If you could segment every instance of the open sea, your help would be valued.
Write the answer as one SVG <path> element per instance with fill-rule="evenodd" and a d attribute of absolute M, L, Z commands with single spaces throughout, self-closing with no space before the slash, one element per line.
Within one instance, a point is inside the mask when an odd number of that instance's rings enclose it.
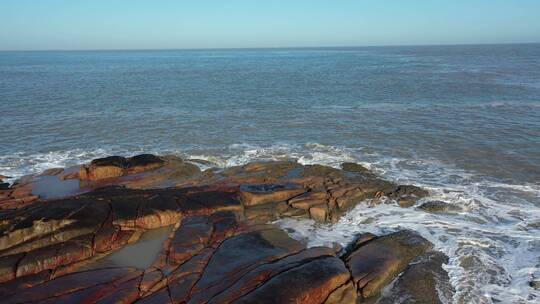
<path fill-rule="evenodd" d="M 540 291 L 529 286 L 529 281 L 540 280 L 540 44 L 512 45 L 393 47 L 301 49 L 118 51 L 0 52 L 0 174 L 16 178 L 52 167 L 68 166 L 111 154 L 130 155 L 143 152 L 207 159 L 222 167 L 244 164 L 249 161 L 294 158 L 303 163 L 336 166 L 345 161 L 359 162 L 383 177 L 401 183 L 410 183 L 430 189 L 430 200 L 441 200 L 460 206 L 463 211 L 453 214 L 432 214 L 413 208 L 404 209 L 390 204 L 370 207 L 361 204 L 335 225 L 320 225 L 310 221 L 282 220 L 279 224 L 290 229 L 293 236 L 314 245 L 350 242 L 356 233 L 369 231 L 379 233 L 406 228 L 416 230 L 451 258 L 446 268 L 456 292 L 450 303 L 540 303 Z"/>

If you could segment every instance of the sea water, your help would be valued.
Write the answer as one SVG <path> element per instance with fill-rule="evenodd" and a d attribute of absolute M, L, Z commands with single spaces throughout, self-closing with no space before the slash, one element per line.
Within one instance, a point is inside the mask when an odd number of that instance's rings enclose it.
<path fill-rule="evenodd" d="M 360 162 L 382 177 L 398 182 L 419 185 L 431 191 L 428 200 L 440 200 L 460 206 L 462 212 L 437 214 L 385 204 L 369 207 L 362 203 L 334 225 L 319 225 L 309 221 L 285 220 L 278 222 L 294 236 L 313 246 L 336 242 L 347 244 L 360 232 L 386 233 L 401 229 L 414 229 L 451 258 L 445 267 L 456 291 L 452 303 L 534 303 L 540 301 L 540 292 L 529 286 L 529 281 L 540 280 L 540 44 L 519 45 L 444 46 L 300 49 L 26 52 L 0 52 L 0 173 L 15 178 L 49 168 L 73 165 L 106 155 L 133 155 L 139 153 L 175 154 L 188 158 L 206 159 L 221 167 L 239 165 L 256 160 L 295 159 L 304 164 L 323 164 L 337 167 L 344 161 Z"/>

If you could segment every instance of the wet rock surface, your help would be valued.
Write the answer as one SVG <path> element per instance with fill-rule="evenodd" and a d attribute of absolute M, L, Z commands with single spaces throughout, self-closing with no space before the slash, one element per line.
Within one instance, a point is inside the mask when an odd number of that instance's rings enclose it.
<path fill-rule="evenodd" d="M 142 155 L 128 158 L 110 157 L 96 160 L 86 165 L 63 169 L 49 170 L 42 175 L 23 178 L 13 185 L 0 190 L 0 295 L 5 303 L 281 303 L 354 303 L 374 296 L 401 273 L 431 290 L 435 285 L 421 275 L 422 271 L 408 264 L 430 252 L 432 244 L 412 232 L 403 231 L 385 236 L 363 235 L 341 256 L 337 256 L 335 248 L 317 247 L 309 248 L 269 222 L 279 218 L 310 218 L 319 222 L 334 222 L 348 210 L 365 200 L 385 196 L 391 199 L 419 199 L 427 194 L 424 190 L 411 186 L 402 186 L 383 180 L 353 164 L 345 165 L 343 170 L 318 165 L 304 166 L 294 162 L 262 162 L 224 169 L 214 168 L 202 171 L 194 164 L 177 158 Z M 155 255 L 127 264 L 115 261 L 115 255 L 130 260 L 129 251 L 145 249 Z M 412 290 L 403 282 L 396 291 L 407 290 L 413 296 L 426 293 Z M 155 240 L 148 241 L 148 232 L 161 229 Z M 430 266 L 431 275 L 443 277 L 443 273 Z M 55 189 L 55 195 L 45 192 L 42 188 Z"/>
<path fill-rule="evenodd" d="M 369 298 L 377 295 L 385 286 L 391 282 L 416 258 L 424 254 L 432 248 L 432 244 L 428 241 L 415 233 L 410 231 L 400 231 L 395 233 L 373 239 L 363 243 L 360 243 L 358 248 L 354 249 L 345 259 L 347 266 L 350 270 L 359 295 L 364 298 Z"/>
<path fill-rule="evenodd" d="M 435 213 L 456 213 L 462 211 L 462 209 L 458 206 L 446 202 L 440 201 L 428 201 L 418 206 L 418 210 L 419 209 L 426 212 Z"/>
<path fill-rule="evenodd" d="M 391 293 L 381 298 L 378 303 L 382 304 L 405 303 L 422 303 L 431 304 L 448 303 L 452 297 L 453 289 L 449 282 L 449 278 L 447 273 L 442 267 L 442 265 L 448 263 L 448 258 L 442 253 L 432 251 L 420 256 L 412 262 L 394 284 Z"/>

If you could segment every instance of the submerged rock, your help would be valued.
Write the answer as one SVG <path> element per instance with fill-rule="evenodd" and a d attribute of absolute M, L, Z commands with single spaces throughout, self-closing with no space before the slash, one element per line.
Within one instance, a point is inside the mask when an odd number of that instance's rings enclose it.
<path fill-rule="evenodd" d="M 348 172 L 365 173 L 370 173 L 370 170 L 361 165 L 356 163 L 346 162 L 341 164 L 341 169 Z"/>
<path fill-rule="evenodd" d="M 405 208 L 413 206 L 418 200 L 428 195 L 428 191 L 416 186 L 410 185 L 400 185 L 392 189 L 388 190 L 383 194 L 392 200 L 396 201 L 400 206 Z"/>
<path fill-rule="evenodd" d="M 529 282 L 529 286 L 534 289 L 536 290 L 540 290 L 540 280 L 533 280 Z"/>
<path fill-rule="evenodd" d="M 418 210 L 419 209 L 423 211 L 433 213 L 453 213 L 460 212 L 462 209 L 458 206 L 448 203 L 441 201 L 428 201 L 418 206 Z"/>

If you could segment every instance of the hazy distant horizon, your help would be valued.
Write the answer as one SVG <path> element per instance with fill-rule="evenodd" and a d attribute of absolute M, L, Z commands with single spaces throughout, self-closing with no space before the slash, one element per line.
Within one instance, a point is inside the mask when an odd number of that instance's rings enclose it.
<path fill-rule="evenodd" d="M 344 0 L 337 3 L 321 0 L 310 0 L 259 2 L 244 0 L 227 1 L 205 0 L 194 2 L 184 2 L 164 0 L 157 4 L 142 0 L 90 1 L 48 0 L 1 0 L 0 5 L 0 50 L 12 51 L 23 50 L 127 50 L 170 49 L 224 49 L 265 48 L 403 46 L 540 43 L 540 20 L 537 15 L 540 10 L 540 2 L 533 0 L 506 1 L 500 0 L 457 0 L 453 1 L 411 0 L 405 4 L 388 1 L 362 1 Z"/>
<path fill-rule="evenodd" d="M 0 49 L 0 52 L 61 52 L 108 51 L 198 51 L 196 50 L 206 51 L 217 50 L 215 51 L 228 50 L 268 50 L 277 49 L 292 50 L 296 49 L 300 50 L 311 49 L 345 49 L 349 48 L 353 49 L 358 48 L 388 48 L 411 47 L 438 47 L 481 46 L 522 45 L 531 45 L 540 44 L 540 40 L 536 42 L 520 42 L 498 43 L 464 43 L 432 44 L 419 44 L 373 45 L 343 45 L 301 46 L 274 46 L 252 47 L 214 47 L 170 48 L 120 48 L 102 49 L 98 48 L 94 49 Z"/>

